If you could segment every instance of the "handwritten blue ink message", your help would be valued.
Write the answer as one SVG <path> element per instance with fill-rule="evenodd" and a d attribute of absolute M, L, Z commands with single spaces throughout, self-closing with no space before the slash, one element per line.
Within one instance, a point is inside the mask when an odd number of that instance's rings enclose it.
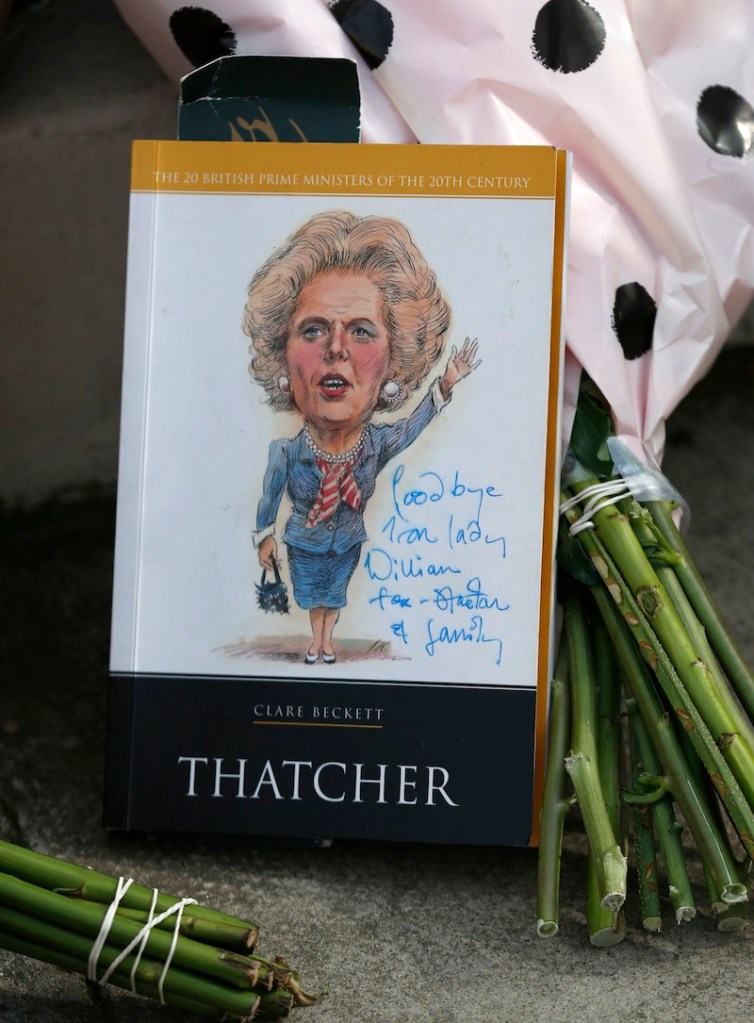
<path fill-rule="evenodd" d="M 392 473 L 389 512 L 365 549 L 362 565 L 368 581 L 368 603 L 385 623 L 393 640 L 403 646 L 409 656 L 420 653 L 434 659 L 452 656 L 449 651 L 476 649 L 491 665 L 502 665 L 505 657 L 505 620 L 511 605 L 499 588 L 504 584 L 504 563 L 508 553 L 506 537 L 502 525 L 505 504 L 502 490 L 493 483 L 467 478 L 461 468 L 443 472 L 431 470 L 411 474 L 404 464 L 398 464 Z"/>

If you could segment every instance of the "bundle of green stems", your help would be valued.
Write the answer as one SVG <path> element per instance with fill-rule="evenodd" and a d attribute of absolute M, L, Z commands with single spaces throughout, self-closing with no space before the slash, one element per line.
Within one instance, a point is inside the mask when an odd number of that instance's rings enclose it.
<path fill-rule="evenodd" d="M 120 879 L 0 841 L 0 947 L 79 973 L 93 983 L 109 983 L 198 1016 L 235 1021 L 284 1017 L 294 1005 L 309 1005 L 314 999 L 302 990 L 297 973 L 281 960 L 270 961 L 255 953 L 259 927 L 241 919 Z"/>
<path fill-rule="evenodd" d="M 702 862 L 710 904 L 720 930 L 735 930 L 746 924 L 747 879 L 754 853 L 754 678 L 729 633 L 675 524 L 673 499 L 638 501 L 623 480 L 591 477 L 582 464 L 566 474 L 562 501 L 560 567 L 562 620 L 561 641 L 551 689 L 548 753 L 539 856 L 538 933 L 549 937 L 557 932 L 561 848 L 566 812 L 577 803 L 588 842 L 585 914 L 590 941 L 597 946 L 615 945 L 625 934 L 624 905 L 631 861 L 643 927 L 659 931 L 664 912 L 682 923 L 696 913 L 687 863 L 689 852 Z M 593 512 L 587 507 L 598 481 L 619 484 L 607 500 L 597 498 Z"/>

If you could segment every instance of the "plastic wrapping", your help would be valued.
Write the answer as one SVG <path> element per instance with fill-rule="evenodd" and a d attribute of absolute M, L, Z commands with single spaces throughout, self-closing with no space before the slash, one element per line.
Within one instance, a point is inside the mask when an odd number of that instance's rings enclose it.
<path fill-rule="evenodd" d="M 609 401 L 620 440 L 646 463 L 661 462 L 667 417 L 709 366 L 754 293 L 754 5 L 748 0 L 669 0 L 662 4 L 612 0 L 525 0 L 510 6 L 491 0 L 339 0 L 329 6 L 321 0 L 214 0 L 209 8 L 182 8 L 162 0 L 116 0 L 124 17 L 175 81 L 193 66 L 229 52 L 350 57 L 357 62 L 362 91 L 362 141 L 506 144 L 547 143 L 572 150 L 574 160 L 566 316 L 567 347 L 564 432 L 568 436 L 581 367 L 585 368 Z"/>

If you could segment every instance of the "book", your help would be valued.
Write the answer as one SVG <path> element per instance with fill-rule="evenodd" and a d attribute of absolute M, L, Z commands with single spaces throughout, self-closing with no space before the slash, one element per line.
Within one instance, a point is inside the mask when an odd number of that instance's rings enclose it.
<path fill-rule="evenodd" d="M 116 830 L 325 841 L 341 838 L 505 845 L 537 844 L 554 614 L 554 554 L 557 513 L 568 155 L 548 147 L 507 147 L 138 141 L 133 150 L 109 697 L 105 825 Z"/>
<path fill-rule="evenodd" d="M 344 58 L 311 58 L 287 56 L 234 55 L 219 58 L 195 69 L 181 80 L 178 113 L 178 138 L 182 140 L 209 141 L 358 142 L 360 138 L 360 96 L 357 70 L 354 62 Z"/>

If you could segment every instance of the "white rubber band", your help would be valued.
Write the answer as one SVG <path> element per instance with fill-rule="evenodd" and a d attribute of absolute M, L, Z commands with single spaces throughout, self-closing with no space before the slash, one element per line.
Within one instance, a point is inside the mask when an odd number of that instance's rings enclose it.
<path fill-rule="evenodd" d="M 569 527 L 569 535 L 574 536 L 586 529 L 594 528 L 593 515 L 598 511 L 615 504 L 631 494 L 631 490 L 624 480 L 615 480 L 603 483 L 599 483 L 585 489 L 576 496 L 565 501 L 559 508 L 562 513 L 579 504 L 583 504 L 583 514 Z"/>
<path fill-rule="evenodd" d="M 174 954 L 179 934 L 181 920 L 185 906 L 197 901 L 193 899 L 183 899 L 178 905 L 175 924 L 171 946 L 162 971 L 158 985 L 158 990 L 161 1003 L 164 1004 L 164 998 L 163 989 L 166 976 Z"/>
<path fill-rule="evenodd" d="M 146 923 L 132 940 L 119 954 L 109 967 L 101 979 L 100 984 L 105 984 L 123 960 L 140 944 L 131 973 L 133 985 L 135 981 L 135 973 L 138 968 L 146 946 L 147 941 L 153 929 L 175 912 L 176 918 L 170 949 L 163 968 L 158 985 L 160 1000 L 164 1005 L 163 987 L 166 974 L 172 960 L 177 942 L 183 910 L 187 904 L 195 904 L 197 900 L 185 897 L 158 915 L 153 917 Z"/>
<path fill-rule="evenodd" d="M 130 976 L 131 989 L 133 993 L 137 993 L 136 984 L 136 974 L 149 936 L 150 930 L 144 927 L 140 948 L 135 957 Z M 158 889 L 152 889 L 152 899 L 148 916 L 147 926 L 151 923 L 154 918 L 158 896 Z"/>
<path fill-rule="evenodd" d="M 99 980 L 100 986 L 106 983 L 124 959 L 138 946 L 130 976 L 132 990 L 136 993 L 136 974 L 152 930 L 171 915 L 176 915 L 171 944 L 158 983 L 158 990 L 161 1003 L 165 1004 L 163 988 L 166 976 L 174 955 L 178 939 L 183 911 L 187 905 L 196 904 L 197 900 L 190 898 L 181 899 L 166 910 L 155 916 L 154 912 L 158 896 L 158 889 L 153 889 L 152 901 L 147 921 L 132 940 L 116 957 Z M 108 937 L 119 904 L 132 882 L 132 878 L 125 882 L 123 878 L 119 878 L 115 896 L 107 911 L 99 934 L 90 952 L 88 966 L 88 978 L 95 981 L 99 957 Z"/>
<path fill-rule="evenodd" d="M 98 935 L 93 944 L 88 957 L 87 978 L 96 982 L 97 969 L 99 957 L 108 937 L 118 906 L 120 902 L 133 882 L 132 878 L 126 879 L 119 877 L 115 895 L 107 910 Z"/>
<path fill-rule="evenodd" d="M 598 499 L 603 496 L 613 494 L 619 492 L 627 492 L 628 488 L 624 480 L 612 480 L 594 484 L 586 488 L 576 495 L 570 498 L 561 504 L 560 509 L 561 513 L 577 505 L 587 503 L 594 498 Z"/>

